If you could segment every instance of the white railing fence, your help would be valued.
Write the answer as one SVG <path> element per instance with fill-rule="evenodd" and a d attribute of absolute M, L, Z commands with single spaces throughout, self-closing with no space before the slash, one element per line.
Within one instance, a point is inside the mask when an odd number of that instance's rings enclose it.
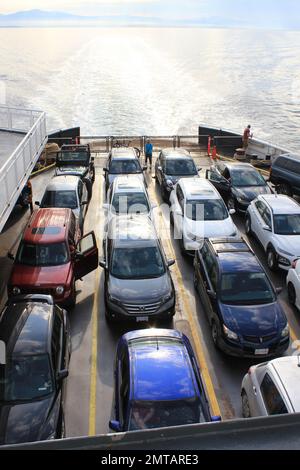
<path fill-rule="evenodd" d="M 24 133 L 24 137 L 18 146 L 8 158 L 6 162 L 0 169 L 0 233 L 3 228 L 27 180 L 47 141 L 46 117 L 45 113 L 40 111 L 19 109 L 0 106 L 0 130 L 12 132 L 20 132 Z"/>

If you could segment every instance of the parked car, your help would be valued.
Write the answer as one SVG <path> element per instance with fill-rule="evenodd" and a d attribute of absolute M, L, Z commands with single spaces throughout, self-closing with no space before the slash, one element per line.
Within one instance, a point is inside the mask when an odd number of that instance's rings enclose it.
<path fill-rule="evenodd" d="M 269 180 L 276 188 L 278 192 L 286 195 L 291 197 L 294 195 L 300 195 L 300 159 L 298 155 L 288 154 L 283 154 L 275 159 L 272 163 Z"/>
<path fill-rule="evenodd" d="M 147 322 L 154 319 L 168 320 L 175 314 L 175 291 L 169 268 L 175 261 L 166 259 L 163 249 L 152 222 L 147 216 L 132 216 L 131 218 L 125 217 L 120 217 L 112 219 L 108 226 L 108 230 L 104 242 L 104 258 L 100 261 L 100 265 L 105 271 L 104 291 L 106 311 L 106 317 L 108 321 L 133 320 L 137 322 Z"/>
<path fill-rule="evenodd" d="M 145 186 L 147 186 L 145 177 L 144 176 L 144 171 L 148 168 L 145 166 L 142 167 L 140 161 L 138 157 L 135 149 L 131 147 L 120 147 L 114 148 L 110 152 L 104 168 L 103 167 L 105 182 L 105 188 L 107 192 L 116 177 L 120 175 L 126 175 L 130 174 L 138 175 L 140 179 L 144 182 Z"/>
<path fill-rule="evenodd" d="M 85 182 L 81 180 L 78 176 L 67 175 L 65 176 L 54 176 L 46 188 L 41 203 L 37 201 L 36 204 L 42 208 L 71 208 L 78 222 L 82 234 L 83 232 L 84 221 L 87 211 L 89 198 L 88 197 L 88 193 Z"/>
<path fill-rule="evenodd" d="M 288 297 L 290 304 L 294 306 L 300 311 L 300 260 L 298 260 L 293 263 L 291 268 L 289 269 L 286 281 L 287 289 L 288 293 Z"/>
<path fill-rule="evenodd" d="M 28 442 L 62 438 L 65 434 L 64 413 L 64 406 L 66 386 L 71 348 L 70 326 L 68 320 L 66 311 L 56 306 L 51 296 L 37 295 L 28 295 L 10 299 L 0 315 L 0 340 L 6 344 L 6 359 L 5 364 L 0 364 L 0 444 L 16 444 Z"/>
<path fill-rule="evenodd" d="M 107 194 L 107 203 L 103 204 L 103 207 L 106 211 L 108 220 L 115 216 L 141 214 L 148 215 L 152 220 L 153 216 L 152 210 L 155 206 L 151 204 L 148 193 L 143 181 L 137 175 L 124 175 L 120 176 L 117 176 L 110 187 Z"/>
<path fill-rule="evenodd" d="M 219 160 L 210 170 L 207 170 L 206 176 L 219 192 L 227 204 L 228 208 L 244 213 L 247 209 L 252 200 L 262 194 L 271 194 L 272 192 L 266 181 L 257 169 L 248 163 L 238 162 L 227 162 Z"/>
<path fill-rule="evenodd" d="M 179 179 L 184 178 L 195 178 L 201 169 L 200 167 L 197 168 L 195 163 L 189 152 L 182 148 L 166 148 L 161 151 L 155 165 L 155 177 L 156 181 L 160 187 L 163 200 L 167 202 L 169 201 L 169 197 L 172 189 Z"/>
<path fill-rule="evenodd" d="M 243 380 L 241 390 L 243 416 L 246 418 L 253 417 L 285 414 L 290 413 L 300 413 L 300 399 L 299 395 L 300 379 L 300 364 L 299 357 L 295 356 L 286 356 L 261 364 L 251 367 Z"/>
<path fill-rule="evenodd" d="M 25 229 L 15 258 L 10 254 L 14 262 L 8 285 L 8 295 L 40 293 L 52 295 L 57 304 L 73 307 L 76 302 L 76 291 L 75 282 L 97 268 L 98 264 L 98 251 L 94 232 L 90 232 L 80 239 L 80 230 L 75 217 L 71 209 L 55 209 L 39 209 L 33 213 L 30 220 Z"/>
<path fill-rule="evenodd" d="M 89 200 L 92 196 L 92 186 L 95 180 L 95 175 L 94 156 L 92 158 L 89 144 L 83 145 L 82 144 L 78 145 L 68 145 L 64 144 L 61 148 L 60 152 L 57 153 L 56 162 L 56 175 L 74 175 L 79 177 L 85 181 L 89 196 Z"/>
<path fill-rule="evenodd" d="M 199 248 L 205 238 L 235 236 L 239 233 L 230 215 L 235 213 L 234 209 L 228 211 L 223 200 L 218 192 L 211 183 L 204 179 L 200 178 L 195 178 L 189 179 L 183 178 L 178 181 L 171 192 L 170 197 L 171 210 L 170 215 L 170 220 L 171 224 L 174 228 L 174 235 L 179 241 L 182 252 L 194 255 L 195 251 Z"/>
<path fill-rule="evenodd" d="M 247 211 L 245 222 L 246 233 L 255 235 L 262 246 L 267 255 L 267 260 L 269 268 L 274 271 L 279 268 L 287 270 L 291 267 L 293 262 L 300 257 L 300 205 L 292 199 L 283 195 L 265 195 L 259 197 L 251 203 Z"/>
<path fill-rule="evenodd" d="M 215 346 L 230 355 L 240 357 L 268 357 L 282 354 L 289 347 L 289 328 L 285 314 L 277 298 L 277 293 L 262 266 L 249 245 L 241 238 L 205 240 L 202 248 L 196 252 L 194 263 L 194 283 L 199 294 L 210 323 L 212 338 Z"/>
<path fill-rule="evenodd" d="M 154 329 L 147 329 L 127 333 L 120 339 L 117 348 L 115 367 L 115 388 L 114 419 L 110 421 L 110 429 L 119 432 L 202 423 L 213 421 L 219 421 L 221 417 L 212 417 L 210 411 L 200 371 L 190 343 L 187 337 L 176 330 Z"/>

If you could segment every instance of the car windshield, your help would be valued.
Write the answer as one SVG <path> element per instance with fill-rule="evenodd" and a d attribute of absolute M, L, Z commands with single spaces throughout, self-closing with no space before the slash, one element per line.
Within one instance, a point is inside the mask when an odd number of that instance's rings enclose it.
<path fill-rule="evenodd" d="M 113 252 L 111 262 L 111 274 L 115 277 L 123 279 L 137 279 L 154 278 L 162 276 L 165 272 L 165 268 L 162 256 L 159 249 L 155 245 L 150 247 L 130 248 L 116 248 Z"/>
<path fill-rule="evenodd" d="M 117 214 L 121 213 L 124 214 L 131 213 L 129 214 L 144 213 L 149 213 L 150 209 L 147 198 L 145 193 L 122 193 L 120 194 L 115 194 L 113 198 L 112 205 L 114 210 Z"/>
<path fill-rule="evenodd" d="M 248 187 L 255 186 L 253 187 L 262 186 L 266 186 L 266 182 L 262 176 L 258 171 L 253 170 L 246 168 L 248 169 L 242 170 L 232 170 L 231 173 L 231 180 L 232 186 L 239 187 Z"/>
<path fill-rule="evenodd" d="M 166 165 L 165 172 L 167 175 L 176 176 L 184 176 L 197 175 L 197 169 L 193 160 L 191 159 L 185 158 L 187 159 L 167 159 L 166 161 Z"/>
<path fill-rule="evenodd" d="M 0 366 L 0 402 L 29 401 L 41 398 L 48 395 L 53 392 L 54 387 L 48 355 L 43 354 L 41 355 L 19 356 L 8 359 L 5 365 Z"/>
<path fill-rule="evenodd" d="M 75 209 L 78 207 L 78 203 L 76 193 L 76 191 L 64 190 L 63 191 L 59 190 L 60 191 L 46 191 L 42 200 L 41 205 L 42 208 L 49 208 L 53 207 L 60 208 L 66 208 Z"/>
<path fill-rule="evenodd" d="M 223 273 L 221 280 L 221 302 L 225 304 L 234 305 L 254 305 L 271 303 L 276 300 L 272 287 L 265 273 L 261 272 L 254 273 L 244 272 L 238 272 L 234 273 Z"/>
<path fill-rule="evenodd" d="M 187 200 L 186 205 L 186 217 L 194 221 L 211 221 L 224 220 L 229 217 L 227 209 L 222 199 L 219 200 L 215 199 L 216 200 L 210 199 L 212 200 Z"/>
<path fill-rule="evenodd" d="M 69 261 L 69 257 L 67 248 L 64 242 L 59 243 L 47 244 L 33 244 L 22 242 L 17 254 L 17 263 L 30 266 L 53 266 L 65 264 Z"/>
<path fill-rule="evenodd" d="M 74 164 L 75 165 L 88 165 L 89 161 L 89 157 L 88 153 L 83 151 L 81 152 L 64 152 L 66 151 L 58 153 L 57 160 L 58 163 L 66 163 L 70 165 Z"/>
<path fill-rule="evenodd" d="M 291 214 L 287 215 L 274 215 L 274 232 L 279 235 L 300 235 L 300 214 Z"/>
<path fill-rule="evenodd" d="M 186 425 L 204 422 L 206 421 L 202 410 L 200 400 L 196 399 L 164 401 L 151 401 L 153 402 L 137 401 L 134 402 L 130 411 L 128 427 L 130 431 L 136 430 L 175 426 Z"/>
<path fill-rule="evenodd" d="M 134 159 L 113 159 L 110 164 L 109 171 L 109 173 L 114 174 L 131 174 L 142 173 L 142 170 L 139 161 Z"/>

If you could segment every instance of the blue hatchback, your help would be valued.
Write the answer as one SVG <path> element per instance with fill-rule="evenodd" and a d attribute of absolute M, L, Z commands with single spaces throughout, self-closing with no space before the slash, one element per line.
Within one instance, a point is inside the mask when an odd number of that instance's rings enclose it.
<path fill-rule="evenodd" d="M 119 340 L 116 357 L 115 370 L 115 419 L 109 423 L 111 429 L 117 432 L 144 429 L 183 425 L 220 420 L 220 417 L 211 417 L 209 407 L 197 362 L 190 343 L 187 337 L 176 330 L 154 329 L 146 329 L 127 333 Z"/>
<path fill-rule="evenodd" d="M 219 239 L 205 240 L 202 247 L 196 254 L 194 262 L 194 282 L 196 289 L 199 293 L 211 326 L 212 337 L 216 346 L 228 354 L 240 357 L 268 357 L 282 354 L 289 347 L 289 328 L 285 314 L 277 298 L 277 293 L 262 266 L 249 245 L 243 239 L 233 238 L 229 239 Z"/>

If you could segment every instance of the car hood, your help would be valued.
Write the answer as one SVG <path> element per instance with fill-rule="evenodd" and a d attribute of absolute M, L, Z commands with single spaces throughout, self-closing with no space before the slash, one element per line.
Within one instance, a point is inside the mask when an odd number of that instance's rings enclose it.
<path fill-rule="evenodd" d="M 10 280 L 10 285 L 21 286 L 31 286 L 38 287 L 58 285 L 62 284 L 63 285 L 65 284 L 68 278 L 70 272 L 71 266 L 71 262 L 63 265 L 47 267 L 35 267 L 16 264 L 13 268 Z"/>
<path fill-rule="evenodd" d="M 65 174 L 78 176 L 81 177 L 85 176 L 88 170 L 88 168 L 83 166 L 74 167 L 70 166 L 62 166 L 56 168 L 56 175 L 65 175 Z"/>
<path fill-rule="evenodd" d="M 180 179 L 185 178 L 195 178 L 199 177 L 199 174 L 191 175 L 179 175 L 173 176 L 175 175 L 169 175 L 165 174 L 165 180 L 171 180 L 174 186 Z"/>
<path fill-rule="evenodd" d="M 50 398 L 29 403 L 23 403 L 12 405 L 0 405 L 0 444 L 13 444 L 36 441 L 40 440 L 44 430 L 44 426 L 48 418 L 53 400 Z"/>
<path fill-rule="evenodd" d="M 294 235 L 288 236 L 280 235 L 276 235 L 277 249 L 280 253 L 280 249 L 285 251 L 288 253 L 290 253 L 296 257 L 300 257 L 300 235 Z"/>
<path fill-rule="evenodd" d="M 172 285 L 169 273 L 165 273 L 164 275 L 158 278 L 147 279 L 129 280 L 120 279 L 110 276 L 108 284 L 108 293 L 121 302 L 145 303 L 156 302 L 160 301 L 162 297 L 169 294 L 172 290 Z"/>
<path fill-rule="evenodd" d="M 287 321 L 279 302 L 273 302 L 275 303 L 265 305 L 233 306 L 219 303 L 220 309 L 224 322 L 229 329 L 240 334 L 252 336 L 263 336 L 277 332 L 279 333 L 285 326 Z"/>
<path fill-rule="evenodd" d="M 240 197 L 250 202 L 262 194 L 271 194 L 271 190 L 268 185 L 264 186 L 260 186 L 254 187 L 253 186 L 247 187 L 233 187 L 232 190 L 234 194 L 236 197 Z"/>
<path fill-rule="evenodd" d="M 239 233 L 237 228 L 230 217 L 224 220 L 210 221 L 193 221 L 185 218 L 185 229 L 199 238 L 205 238 L 222 237 L 233 236 L 234 233 Z"/>

